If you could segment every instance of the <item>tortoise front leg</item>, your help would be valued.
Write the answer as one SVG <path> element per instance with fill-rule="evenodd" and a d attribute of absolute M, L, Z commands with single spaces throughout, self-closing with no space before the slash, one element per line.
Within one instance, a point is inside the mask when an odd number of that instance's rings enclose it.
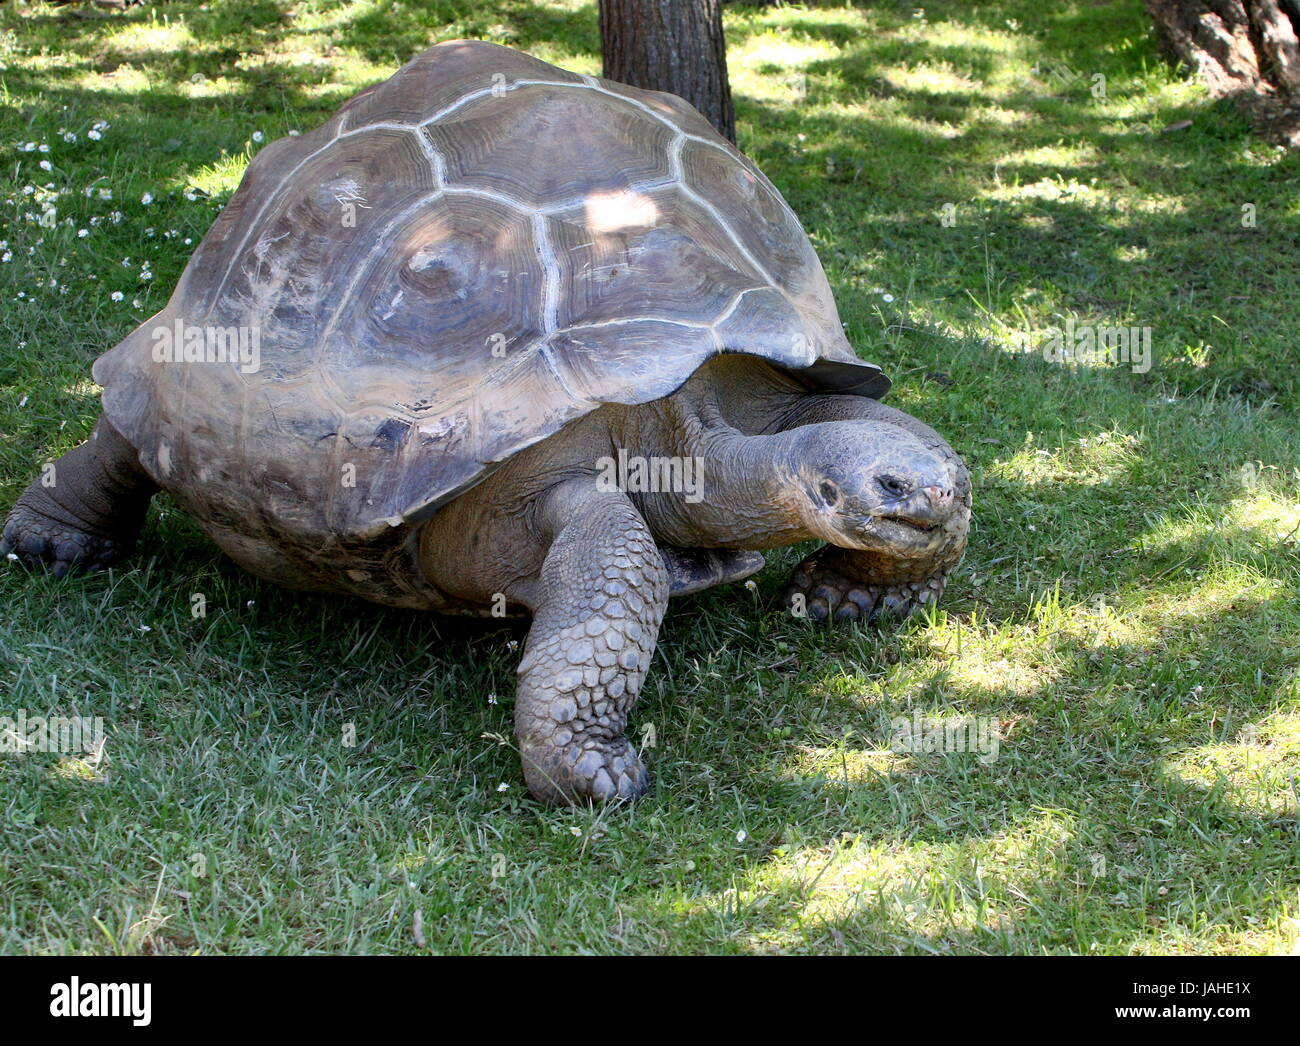
<path fill-rule="evenodd" d="M 966 507 L 953 522 L 948 540 L 934 554 L 921 559 L 904 559 L 868 550 L 825 545 L 805 558 L 792 573 L 784 598 L 788 607 L 815 620 L 868 621 L 884 615 L 902 616 L 937 601 L 945 587 L 948 575 L 964 553 L 971 501 L 970 477 L 962 459 L 933 429 L 908 414 L 863 396 L 825 394 L 800 396 L 780 423 L 780 431 L 823 422 L 868 420 L 903 428 L 948 461 L 953 498 Z"/>
<path fill-rule="evenodd" d="M 528 788 L 537 799 L 557 803 L 637 797 L 649 787 L 649 776 L 624 733 L 628 715 L 645 678 L 669 594 L 668 575 L 649 528 L 623 492 L 598 492 L 593 476 L 568 481 L 548 494 L 542 515 L 553 538 L 541 571 L 534 600 L 534 618 L 519 671 L 515 726 Z"/>

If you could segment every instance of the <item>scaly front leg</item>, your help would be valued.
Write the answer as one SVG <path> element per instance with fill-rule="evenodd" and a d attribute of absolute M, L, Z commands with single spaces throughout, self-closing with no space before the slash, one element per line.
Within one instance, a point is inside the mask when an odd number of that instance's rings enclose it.
<path fill-rule="evenodd" d="M 637 797 L 649 787 L 649 776 L 624 733 L 628 714 L 639 693 L 650 662 L 669 595 L 669 579 L 654 540 L 641 516 L 622 492 L 598 492 L 593 476 L 569 480 L 547 494 L 540 518 L 553 539 L 540 574 L 532 624 L 520 666 L 515 729 L 529 790 L 538 799 L 557 803 Z"/>

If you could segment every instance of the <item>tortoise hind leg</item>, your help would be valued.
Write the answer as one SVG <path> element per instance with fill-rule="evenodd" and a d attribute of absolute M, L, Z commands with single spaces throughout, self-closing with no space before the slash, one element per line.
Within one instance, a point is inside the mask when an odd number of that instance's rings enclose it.
<path fill-rule="evenodd" d="M 692 594 L 715 586 L 742 580 L 762 569 L 765 564 L 764 556 L 757 551 L 704 548 L 681 548 L 660 545 L 659 549 L 670 579 L 670 594 L 674 597 Z"/>
<path fill-rule="evenodd" d="M 538 581 L 533 622 L 520 666 L 515 725 L 526 779 L 533 796 L 544 801 L 564 802 L 637 797 L 649 787 L 649 776 L 624 733 L 629 712 L 645 678 L 669 595 L 669 576 L 649 529 L 623 492 L 598 492 L 590 477 L 570 481 L 549 493 L 544 508 L 547 529 L 553 536 Z"/>
<path fill-rule="evenodd" d="M 158 488 L 140 466 L 134 449 L 102 415 L 89 439 L 41 471 L 42 475 L 32 482 L 16 502 L 4 526 L 0 554 L 13 555 L 28 565 L 46 565 L 59 578 L 75 570 L 96 570 L 106 568 L 130 552 L 143 525 L 149 502 Z"/>

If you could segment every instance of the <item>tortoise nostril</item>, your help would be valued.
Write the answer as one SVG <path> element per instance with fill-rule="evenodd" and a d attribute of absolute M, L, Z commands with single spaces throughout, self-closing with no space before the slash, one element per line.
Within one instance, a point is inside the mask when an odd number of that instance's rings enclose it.
<path fill-rule="evenodd" d="M 937 508 L 945 508 L 949 506 L 953 499 L 953 492 L 952 488 L 934 485 L 924 488 L 933 506 Z"/>
<path fill-rule="evenodd" d="M 841 496 L 839 488 L 834 482 L 827 480 L 820 485 L 819 492 L 823 500 L 828 506 L 835 507 L 839 502 Z"/>
<path fill-rule="evenodd" d="M 878 482 L 881 488 L 888 494 L 894 497 L 904 497 L 908 492 L 908 486 L 905 481 L 891 475 L 883 475 L 878 478 Z"/>

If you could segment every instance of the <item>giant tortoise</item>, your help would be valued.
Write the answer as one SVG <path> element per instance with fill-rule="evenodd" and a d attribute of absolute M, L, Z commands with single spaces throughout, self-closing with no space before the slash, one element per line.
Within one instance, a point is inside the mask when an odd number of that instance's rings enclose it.
<path fill-rule="evenodd" d="M 650 779 L 624 728 L 649 666 L 669 597 L 745 577 L 763 565 L 759 550 L 816 539 L 827 542 L 796 568 L 785 599 L 812 618 L 867 620 L 933 603 L 966 545 L 970 480 L 960 459 L 930 427 L 879 402 L 890 382 L 848 345 L 823 269 L 797 218 L 765 176 L 681 99 L 569 72 L 495 44 L 453 41 L 430 48 L 384 82 L 359 93 L 317 130 L 264 147 L 190 261 L 167 306 L 95 362 L 104 408 L 90 439 L 47 468 L 15 504 L 3 532 L 4 552 L 56 572 L 107 567 L 133 547 L 153 493 L 165 489 L 238 565 L 280 584 L 450 614 L 532 615 L 519 673 L 514 723 L 526 780 L 536 798 L 559 802 L 637 796 Z"/>

